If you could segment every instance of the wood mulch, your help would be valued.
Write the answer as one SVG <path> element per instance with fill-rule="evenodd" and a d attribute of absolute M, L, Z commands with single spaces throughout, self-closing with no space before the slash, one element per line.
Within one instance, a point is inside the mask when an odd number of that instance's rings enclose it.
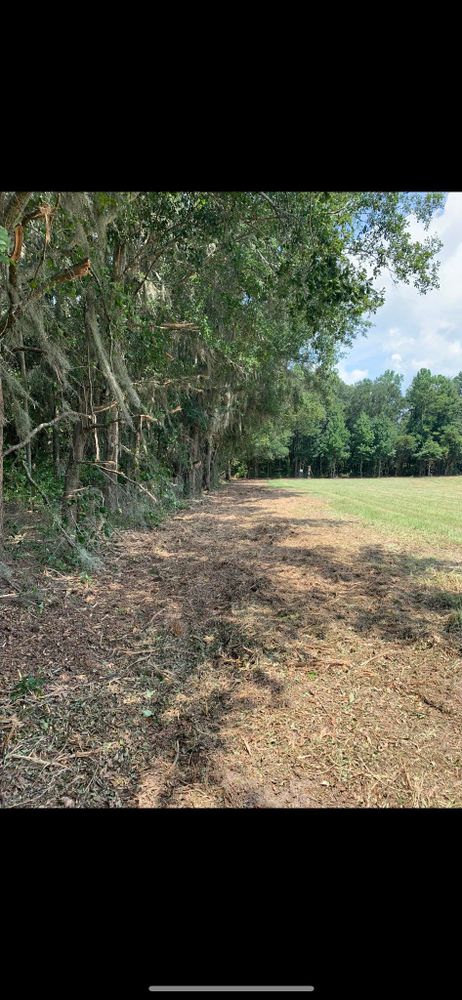
<path fill-rule="evenodd" d="M 354 518 L 335 514 L 324 501 L 292 491 L 271 491 L 260 482 L 234 483 L 200 500 L 153 531 L 127 531 L 107 543 L 103 568 L 94 578 L 35 571 L 40 601 L 26 601 L 2 579 L 0 607 L 0 726 L 2 758 L 0 793 L 3 807 L 370 807 L 461 807 L 462 797 L 462 632 L 450 627 L 455 595 L 461 590 L 462 552 L 442 552 L 381 536 Z"/>

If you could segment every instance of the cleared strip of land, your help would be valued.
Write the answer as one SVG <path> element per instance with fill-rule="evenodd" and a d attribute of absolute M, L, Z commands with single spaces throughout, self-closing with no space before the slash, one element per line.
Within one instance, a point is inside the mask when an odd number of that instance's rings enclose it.
<path fill-rule="evenodd" d="M 10 597 L 0 626 L 1 686 L 0 723 L 3 736 L 2 802 L 4 806 L 249 808 L 462 806 L 462 547 L 440 547 L 414 533 L 412 540 L 365 523 L 355 516 L 336 513 L 331 504 L 294 484 L 286 491 L 257 482 L 235 484 L 198 502 L 155 531 L 127 532 L 108 544 L 104 571 L 90 581 L 74 576 L 36 577 L 42 592 L 41 609 Z"/>

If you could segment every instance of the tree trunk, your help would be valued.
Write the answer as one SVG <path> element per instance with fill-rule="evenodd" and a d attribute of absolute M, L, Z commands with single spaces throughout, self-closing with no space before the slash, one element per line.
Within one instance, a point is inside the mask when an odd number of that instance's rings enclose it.
<path fill-rule="evenodd" d="M 2 381 L 0 376 L 0 546 L 2 545 L 3 537 L 3 438 L 4 416 L 4 406 Z"/>
<path fill-rule="evenodd" d="M 135 434 L 135 441 L 133 463 L 134 473 L 134 477 L 137 483 L 139 479 L 140 459 L 140 454 L 143 432 L 143 416 L 139 415 L 137 419 L 137 428 Z"/>
<path fill-rule="evenodd" d="M 200 450 L 199 429 L 195 427 L 190 444 L 190 459 L 188 468 L 184 472 L 183 476 L 184 482 L 184 491 L 186 496 L 193 496 L 199 491 L 197 484 L 202 482 L 202 468 L 203 464 L 200 455 Z"/>
<path fill-rule="evenodd" d="M 55 425 L 52 430 L 53 465 L 55 474 L 58 477 L 60 474 L 60 454 L 59 431 L 57 425 Z M 57 410 L 56 401 L 54 404 L 54 417 L 58 416 Z"/>
<path fill-rule="evenodd" d="M 17 271 L 15 263 L 11 263 L 8 270 L 8 278 L 9 282 L 8 289 L 9 298 L 12 306 L 14 306 L 18 303 L 17 282 Z M 19 328 L 18 333 L 19 360 L 24 390 L 27 395 L 28 385 L 27 369 L 25 357 L 25 351 L 20 349 L 24 347 L 23 337 L 21 329 Z M 25 446 L 25 460 L 29 476 L 32 472 L 31 451 L 31 444 L 29 441 Z M 26 394 L 23 403 L 23 408 L 26 415 L 27 426 L 29 429 L 29 406 L 28 399 Z"/>
<path fill-rule="evenodd" d="M 14 192 L 14 193 L 11 199 L 5 207 L 3 217 L 1 221 L 3 226 L 8 230 L 13 229 L 15 224 L 21 217 L 28 202 L 32 196 L 33 192 Z"/>
<path fill-rule="evenodd" d="M 225 476 L 226 481 L 230 481 L 231 479 L 231 464 L 228 460 Z"/>
<path fill-rule="evenodd" d="M 116 511 L 118 507 L 118 477 L 120 445 L 119 434 L 119 413 L 117 407 L 113 407 L 108 411 L 109 415 L 109 421 L 107 429 L 107 447 L 106 460 L 107 476 L 105 476 L 105 499 L 108 510 L 112 512 Z"/>
<path fill-rule="evenodd" d="M 73 431 L 72 441 L 65 478 L 64 489 L 62 504 L 62 512 L 63 520 L 67 523 L 76 526 L 78 518 L 78 510 L 77 505 L 73 502 L 75 497 L 75 492 L 78 488 L 80 483 L 80 466 L 83 461 L 86 443 L 86 438 L 83 418 L 74 424 Z"/>
<path fill-rule="evenodd" d="M 381 458 L 379 458 L 378 463 L 378 475 L 379 479 L 381 477 L 381 473 L 382 465 Z"/>
<path fill-rule="evenodd" d="M 123 271 L 125 266 L 126 260 L 125 244 L 118 241 L 114 249 L 113 270 L 113 282 L 121 282 Z"/>
<path fill-rule="evenodd" d="M 25 351 L 21 350 L 19 353 L 21 373 L 23 378 L 24 388 L 27 393 L 28 383 L 27 369 L 25 357 Z M 32 473 L 31 444 L 29 441 L 25 446 L 25 461 L 30 476 Z M 27 421 L 29 424 L 29 404 L 26 396 L 24 399 L 23 406 L 27 417 Z M 22 332 L 19 331 L 18 341 L 20 347 L 23 347 L 23 339 Z M 12 265 L 9 270 L 14 270 Z"/>
<path fill-rule="evenodd" d="M 207 438 L 205 445 L 205 454 L 203 476 L 203 488 L 210 492 L 211 486 L 211 472 L 212 454 L 212 450 L 211 441 Z"/>
<path fill-rule="evenodd" d="M 218 482 L 219 471 L 217 467 L 218 455 L 218 448 L 211 448 L 211 466 L 210 473 L 211 489 Z"/>
<path fill-rule="evenodd" d="M 362 479 L 363 473 L 363 460 L 361 457 L 360 462 L 360 476 Z"/>

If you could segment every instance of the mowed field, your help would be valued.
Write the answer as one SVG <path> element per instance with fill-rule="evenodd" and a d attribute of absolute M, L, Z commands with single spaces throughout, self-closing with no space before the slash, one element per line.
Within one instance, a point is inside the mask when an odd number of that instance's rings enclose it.
<path fill-rule="evenodd" d="M 284 488 L 311 496 L 326 499 L 331 507 L 341 513 L 353 515 L 386 531 L 416 541 L 440 542 L 442 547 L 462 546 L 462 476 L 449 477 L 404 477 L 349 479 L 280 479 L 269 481 L 267 485 L 279 489 Z"/>

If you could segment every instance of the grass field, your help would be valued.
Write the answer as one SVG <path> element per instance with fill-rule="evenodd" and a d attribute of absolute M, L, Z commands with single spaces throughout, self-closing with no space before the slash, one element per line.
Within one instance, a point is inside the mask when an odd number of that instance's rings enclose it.
<path fill-rule="evenodd" d="M 284 488 L 327 500 L 333 509 L 341 513 L 355 515 L 362 520 L 396 533 L 429 542 L 437 541 L 444 546 L 462 546 L 462 476 L 452 477 L 333 479 L 313 479 L 309 480 L 279 479 L 267 481 L 270 487 L 279 489 Z"/>

